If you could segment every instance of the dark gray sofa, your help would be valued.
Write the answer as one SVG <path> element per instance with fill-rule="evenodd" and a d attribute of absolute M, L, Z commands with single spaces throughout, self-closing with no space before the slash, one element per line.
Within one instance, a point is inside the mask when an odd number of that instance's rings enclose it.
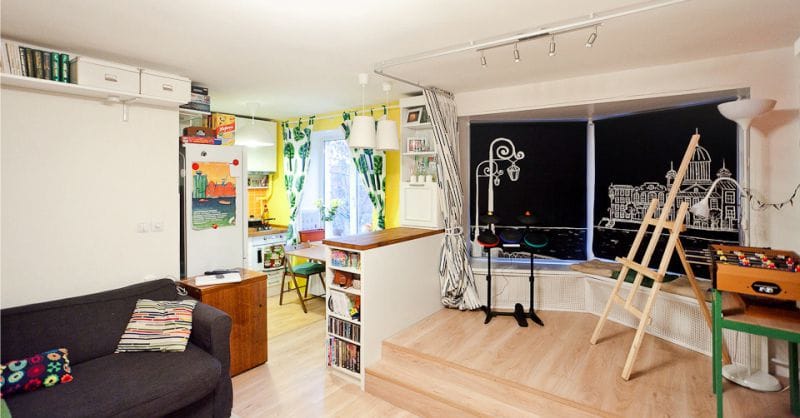
<path fill-rule="evenodd" d="M 6 399 L 11 413 L 16 418 L 52 416 L 67 417 L 230 417 L 232 403 L 232 386 L 229 372 L 230 362 L 229 339 L 232 319 L 224 312 L 200 302 L 194 309 L 192 335 L 184 353 L 162 353 L 154 352 L 113 354 L 138 299 L 175 300 L 179 298 L 174 281 L 167 279 L 160 279 L 100 293 L 54 301 L 0 310 L 0 360 L 4 363 L 55 348 L 67 347 L 74 381 L 40 389 L 33 392 L 16 394 Z"/>

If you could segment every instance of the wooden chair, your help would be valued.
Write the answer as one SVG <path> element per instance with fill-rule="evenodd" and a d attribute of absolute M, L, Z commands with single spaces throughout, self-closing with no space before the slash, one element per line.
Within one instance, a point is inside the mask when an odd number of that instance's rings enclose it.
<path fill-rule="evenodd" d="M 315 275 L 320 279 L 323 289 L 327 290 L 324 279 L 322 275 L 325 271 L 325 264 L 310 261 L 294 265 L 289 259 L 291 255 L 285 253 L 298 249 L 305 248 L 309 248 L 311 245 L 305 242 L 294 245 L 288 245 L 285 247 L 284 262 L 286 269 L 281 282 L 281 288 L 279 300 L 279 305 L 282 305 L 284 293 L 291 292 L 292 288 L 286 289 L 286 279 L 287 275 L 291 275 L 291 284 L 293 284 L 304 313 L 308 312 L 305 302 L 316 296 L 308 297 L 308 289 L 311 277 Z M 304 293 L 300 293 L 300 287 L 297 281 L 297 277 L 305 278 Z"/>
<path fill-rule="evenodd" d="M 325 238 L 325 229 L 312 229 L 310 230 L 302 230 L 298 232 L 300 243 L 306 242 L 321 241 Z"/>

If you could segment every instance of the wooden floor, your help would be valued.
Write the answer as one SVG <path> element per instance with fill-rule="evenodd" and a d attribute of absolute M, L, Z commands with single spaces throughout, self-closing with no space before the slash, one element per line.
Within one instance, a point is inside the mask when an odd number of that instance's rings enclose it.
<path fill-rule="evenodd" d="M 269 339 L 269 362 L 233 378 L 233 414 L 239 418 L 263 417 L 415 417 L 410 413 L 396 407 L 381 399 L 361 391 L 358 385 L 326 370 L 324 348 L 325 334 L 324 321 L 318 321 Z M 280 310 L 291 309 L 302 314 L 302 310 L 299 306 L 280 306 Z M 277 312 L 270 306 L 270 327 Z"/>
<path fill-rule="evenodd" d="M 320 298 L 314 298 L 305 302 L 309 313 L 304 313 L 297 297 L 296 293 L 291 292 L 284 295 L 284 304 L 279 306 L 279 296 L 274 296 L 267 298 L 268 320 L 268 337 L 271 349 L 272 338 L 282 335 L 288 332 L 302 328 L 310 324 L 317 323 L 319 327 L 324 327 L 325 311 L 324 299 Z"/>
<path fill-rule="evenodd" d="M 539 312 L 547 326 L 520 328 L 512 317 L 497 317 L 488 325 L 483 325 L 483 313 L 442 310 L 412 327 L 393 336 L 384 343 L 384 353 L 395 352 L 414 358 L 420 363 L 429 362 L 429 368 L 446 367 L 456 371 L 452 376 L 470 374 L 510 388 L 526 388 L 546 408 L 559 404 L 580 409 L 579 415 L 643 417 L 715 417 L 715 400 L 711 390 L 711 365 L 710 358 L 648 335 L 644 341 L 630 381 L 624 381 L 619 377 L 635 330 L 609 322 L 599 343 L 593 346 L 588 342 L 598 317 L 587 313 Z M 758 393 L 726 382 L 725 387 L 725 417 L 767 417 L 790 416 L 788 391 L 780 393 Z M 467 390 L 465 380 L 454 378 L 450 388 L 436 389 L 445 397 L 469 399 L 463 392 Z M 420 385 L 432 386 L 436 383 L 421 381 Z M 367 386 L 369 391 L 370 372 L 367 368 Z M 541 411 L 531 415 L 551 416 Z"/>

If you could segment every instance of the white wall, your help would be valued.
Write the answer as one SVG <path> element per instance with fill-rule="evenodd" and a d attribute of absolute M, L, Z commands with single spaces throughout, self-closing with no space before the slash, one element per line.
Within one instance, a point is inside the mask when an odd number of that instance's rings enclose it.
<path fill-rule="evenodd" d="M 752 188 L 761 193 L 771 202 L 788 198 L 800 180 L 800 118 L 797 113 L 800 106 L 800 59 L 794 55 L 791 47 L 739 55 L 652 67 L 509 87 L 505 87 L 457 94 L 456 99 L 459 116 L 467 116 L 523 110 L 684 94 L 709 91 L 749 88 L 751 97 L 776 99 L 778 103 L 774 111 L 755 121 L 751 132 L 752 146 L 751 151 Z M 751 212 L 751 245 L 800 250 L 800 202 L 780 211 Z"/>
<path fill-rule="evenodd" d="M 128 122 L 123 122 L 121 105 L 104 105 L 98 101 L 68 96 L 52 95 L 3 87 L 2 92 L 2 123 L 0 141 L 2 148 L 2 246 L 0 255 L 2 295 L 0 301 L 3 307 L 7 307 L 79 295 L 115 288 L 142 281 L 149 275 L 178 277 L 179 269 L 178 123 L 177 110 L 131 105 Z M 164 221 L 164 232 L 137 233 L 137 223 Z"/>

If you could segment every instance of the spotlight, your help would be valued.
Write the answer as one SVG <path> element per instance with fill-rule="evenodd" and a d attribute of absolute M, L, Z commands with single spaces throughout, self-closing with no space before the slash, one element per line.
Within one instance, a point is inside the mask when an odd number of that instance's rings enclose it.
<path fill-rule="evenodd" d="M 487 62 L 484 54 L 482 50 L 480 60 L 481 66 L 485 68 L 487 66 Z"/>
<path fill-rule="evenodd" d="M 585 45 L 586 48 L 591 48 L 596 40 L 597 36 L 597 26 L 595 26 L 593 31 L 589 36 Z"/>
<path fill-rule="evenodd" d="M 552 56 L 556 55 L 556 45 L 554 36 L 555 35 L 551 36 L 551 40 L 549 48 L 549 56 L 553 57 Z"/>
<path fill-rule="evenodd" d="M 518 63 L 519 61 L 520 63 L 520 56 L 517 44 L 516 42 L 514 45 L 513 55 L 514 57 L 514 62 Z"/>

